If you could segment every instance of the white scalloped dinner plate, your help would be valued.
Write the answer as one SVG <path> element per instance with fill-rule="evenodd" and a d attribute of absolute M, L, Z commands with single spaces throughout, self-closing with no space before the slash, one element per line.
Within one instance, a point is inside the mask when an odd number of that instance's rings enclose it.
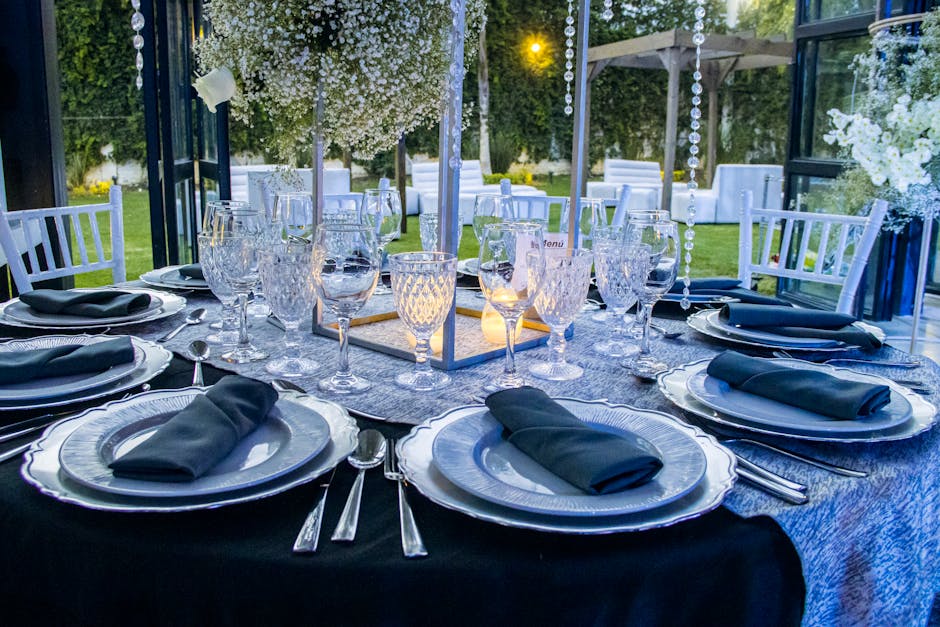
<path fill-rule="evenodd" d="M 90 329 L 121 326 L 144 323 L 174 315 L 185 307 L 186 299 L 178 295 L 145 288 L 128 288 L 120 287 L 121 291 L 148 294 L 151 298 L 151 304 L 145 312 L 138 312 L 129 316 L 110 318 L 92 318 L 47 314 L 23 313 L 30 308 L 16 298 L 0 304 L 0 323 L 10 326 L 37 329 Z M 159 301 L 158 307 L 153 306 Z"/>
<path fill-rule="evenodd" d="M 182 265 L 174 265 L 152 270 L 140 275 L 140 279 L 146 283 L 153 286 L 174 289 L 208 290 L 208 284 L 205 280 L 195 279 L 186 279 L 179 274 L 179 269 L 183 267 Z"/>

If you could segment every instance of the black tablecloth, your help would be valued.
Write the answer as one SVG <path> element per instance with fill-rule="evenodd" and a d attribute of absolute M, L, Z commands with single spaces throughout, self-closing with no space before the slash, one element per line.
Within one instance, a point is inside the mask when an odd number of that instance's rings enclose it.
<path fill-rule="evenodd" d="M 83 509 L 45 497 L 19 479 L 17 462 L 0 465 L 0 530 L 4 547 L 0 555 L 0 611 L 6 624 L 341 625 L 537 625 L 795 625 L 800 623 L 805 592 L 800 562 L 791 541 L 770 517 L 744 519 L 722 508 L 700 518 L 657 531 L 581 537 L 539 533 L 496 526 L 438 507 L 410 488 L 409 495 L 430 556 L 422 560 L 405 560 L 401 554 L 395 486 L 374 469 L 366 477 L 357 542 L 342 546 L 329 540 L 355 473 L 346 463 L 341 466 L 331 488 L 318 554 L 297 556 L 289 551 L 296 533 L 319 493 L 316 482 L 261 501 L 199 512 L 172 514 L 117 514 Z M 191 366 L 178 358 L 153 387 L 187 385 Z M 391 435 L 401 435 L 405 429 L 394 425 L 369 424 Z M 216 380 L 222 372 L 206 367 L 207 383 Z"/>

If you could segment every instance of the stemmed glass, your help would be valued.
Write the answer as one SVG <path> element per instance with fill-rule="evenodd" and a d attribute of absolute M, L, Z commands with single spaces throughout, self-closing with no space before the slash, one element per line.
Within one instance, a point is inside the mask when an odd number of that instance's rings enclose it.
<path fill-rule="evenodd" d="M 320 225 L 317 230 L 313 258 L 313 272 L 319 297 L 330 311 L 337 317 L 339 333 L 339 346 L 340 350 L 338 368 L 333 376 L 318 382 L 319 390 L 343 394 L 350 394 L 363 392 L 371 388 L 372 383 L 351 373 L 348 358 L 348 331 L 351 317 L 363 306 L 372 294 L 379 276 L 381 261 L 373 227 L 340 223 Z"/>
<path fill-rule="evenodd" d="M 667 212 L 653 211 L 632 215 L 624 230 L 623 245 L 625 250 L 624 260 L 635 254 L 635 248 L 641 247 L 650 260 L 645 277 L 639 277 L 636 286 L 643 319 L 643 333 L 640 343 L 640 351 L 634 360 L 623 364 L 639 377 L 653 377 L 669 366 L 652 356 L 649 346 L 650 328 L 653 306 L 672 286 L 676 280 L 680 251 L 677 226 L 670 220 Z M 624 265 L 624 273 L 632 270 Z"/>
<path fill-rule="evenodd" d="M 316 225 L 316 219 L 312 194 L 304 192 L 277 193 L 271 219 L 271 238 L 273 242 L 308 243 L 312 241 Z"/>
<path fill-rule="evenodd" d="M 605 320 L 611 323 L 612 328 L 611 337 L 594 344 L 594 351 L 609 357 L 621 358 L 636 354 L 639 350 L 633 337 L 627 333 L 628 320 L 632 323 L 626 312 L 637 302 L 635 283 L 638 277 L 646 277 L 649 260 L 643 249 L 636 247 L 625 249 L 619 239 L 615 240 L 604 237 L 595 239 L 593 251 L 595 256 L 595 273 L 598 289 L 609 313 Z"/>
<path fill-rule="evenodd" d="M 564 352 L 566 347 L 565 330 L 580 311 L 588 290 L 591 268 L 594 258 L 591 250 L 575 249 L 563 256 L 543 256 L 537 251 L 529 252 L 527 261 L 529 284 L 535 286 L 534 306 L 540 317 L 552 329 L 548 344 L 551 354 L 550 361 L 530 365 L 529 370 L 532 375 L 543 379 L 560 381 L 577 379 L 583 375 L 583 368 L 565 361 Z"/>
<path fill-rule="evenodd" d="M 478 194 L 475 200 L 472 223 L 474 234 L 482 245 L 485 226 L 513 219 L 515 214 L 511 196 L 503 194 Z"/>
<path fill-rule="evenodd" d="M 237 297 L 229 285 L 224 281 L 216 259 L 216 251 L 212 245 L 212 237 L 211 232 L 205 231 L 197 236 L 197 241 L 200 254 L 200 261 L 204 276 L 211 292 L 222 303 L 221 320 L 211 324 L 210 328 L 219 329 L 219 333 L 211 333 L 206 337 L 206 341 L 212 344 L 235 345 L 238 340 L 238 320 Z"/>
<path fill-rule="evenodd" d="M 258 264 L 258 250 L 263 244 L 265 229 L 265 219 L 261 212 L 253 210 L 235 209 L 221 209 L 216 211 L 213 217 L 212 244 L 216 262 L 223 278 L 237 296 L 239 305 L 239 342 L 233 350 L 220 356 L 224 360 L 231 363 L 245 363 L 264 359 L 268 354 L 251 345 L 248 336 L 247 321 L 248 298 L 251 291 L 259 283 Z"/>
<path fill-rule="evenodd" d="M 457 259 L 453 254 L 436 252 L 410 252 L 390 255 L 391 282 L 396 309 L 401 320 L 416 338 L 414 371 L 397 375 L 396 383 L 408 389 L 419 391 L 431 391 L 446 386 L 451 378 L 443 372 L 433 370 L 429 362 L 432 353 L 430 342 L 432 335 L 444 322 L 450 310 L 455 294 Z"/>
<path fill-rule="evenodd" d="M 285 244 L 274 244 L 260 251 L 259 273 L 271 310 L 285 326 L 285 350 L 281 356 L 267 363 L 264 369 L 273 374 L 286 377 L 297 377 L 310 374 L 320 366 L 317 362 L 303 356 L 300 349 L 301 343 L 300 323 L 311 321 L 316 295 L 316 288 L 312 270 L 312 243 L 290 242 Z"/>
<path fill-rule="evenodd" d="M 386 246 L 400 236 L 402 213 L 400 198 L 397 191 L 390 188 L 381 187 L 377 189 L 368 189 L 364 191 L 360 214 L 360 220 L 362 224 L 372 227 L 377 242 L 380 259 L 384 259 Z M 387 294 L 391 291 L 380 281 L 375 290 L 375 294 Z"/>
<path fill-rule="evenodd" d="M 579 207 L 576 225 L 579 232 L 580 248 L 592 249 L 593 235 L 597 229 L 607 226 L 607 217 L 603 199 L 585 197 L 579 199 Z M 568 220 L 562 220 L 560 226 L 560 233 L 568 233 Z"/>
<path fill-rule="evenodd" d="M 535 295 L 535 286 L 530 284 L 526 266 L 529 251 L 536 253 L 538 260 L 543 254 L 543 231 L 540 225 L 527 222 L 490 223 L 483 230 L 479 256 L 479 280 L 482 292 L 489 303 L 504 318 L 507 338 L 505 366 L 502 374 L 484 387 L 484 391 L 491 392 L 526 385 L 523 377 L 517 373 L 515 366 L 515 346 L 516 325 L 519 319 L 532 302 Z"/>

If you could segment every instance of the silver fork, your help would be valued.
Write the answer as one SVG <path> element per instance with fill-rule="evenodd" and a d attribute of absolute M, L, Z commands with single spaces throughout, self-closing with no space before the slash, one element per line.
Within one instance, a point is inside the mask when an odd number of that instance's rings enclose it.
<path fill-rule="evenodd" d="M 396 448 L 396 440 L 392 438 L 387 438 L 387 452 L 383 469 L 385 478 L 397 482 L 400 522 L 401 538 L 403 553 L 406 558 L 424 557 L 428 554 L 408 503 L 406 497 L 404 484 L 405 480 L 398 467 L 398 460 Z"/>

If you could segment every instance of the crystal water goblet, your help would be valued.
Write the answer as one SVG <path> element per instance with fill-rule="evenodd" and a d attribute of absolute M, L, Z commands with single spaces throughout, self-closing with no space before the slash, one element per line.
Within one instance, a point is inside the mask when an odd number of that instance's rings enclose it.
<path fill-rule="evenodd" d="M 282 322 L 285 328 L 285 351 L 279 356 L 266 364 L 265 369 L 270 373 L 285 377 L 298 377 L 311 374 L 319 367 L 319 363 L 304 356 L 301 350 L 301 339 L 300 324 L 311 321 L 316 297 L 316 286 L 313 276 L 312 243 L 292 242 L 271 245 L 260 251 L 259 270 L 260 278 L 273 314 Z"/>
<path fill-rule="evenodd" d="M 260 211 L 239 209 L 223 210 L 219 209 L 213 217 L 212 246 L 223 279 L 237 296 L 239 305 L 239 334 L 238 343 L 234 349 L 220 356 L 223 360 L 232 363 L 244 363 L 261 360 L 267 358 L 267 353 L 252 346 L 249 340 L 247 326 L 248 296 L 259 282 L 258 265 L 258 249 L 264 245 L 265 219 Z"/>
<path fill-rule="evenodd" d="M 649 343 L 650 328 L 653 306 L 672 286 L 676 280 L 680 251 L 678 231 L 675 223 L 670 220 L 667 212 L 655 211 L 637 215 L 632 215 L 624 230 L 623 245 L 629 252 L 625 254 L 624 259 L 635 253 L 629 250 L 641 247 L 650 260 L 645 276 L 638 277 L 636 284 L 637 294 L 643 318 L 643 335 L 640 341 L 640 350 L 634 360 L 622 363 L 639 377 L 648 378 L 654 377 L 668 367 L 664 362 L 655 358 L 651 353 Z M 628 268 L 624 267 L 624 273 L 629 272 Z"/>
<path fill-rule="evenodd" d="M 626 250 L 621 242 L 605 238 L 595 239 L 593 251 L 595 255 L 595 273 L 598 289 L 609 313 L 607 322 L 611 325 L 611 337 L 594 344 L 593 348 L 598 353 L 609 357 L 622 358 L 636 354 L 639 349 L 635 340 L 628 332 L 628 327 L 634 320 L 626 313 L 637 301 L 635 283 L 640 276 L 645 277 L 647 273 L 648 257 L 641 248 L 635 247 Z"/>
<path fill-rule="evenodd" d="M 433 334 L 444 322 L 451 308 L 455 294 L 457 256 L 448 253 L 434 252 L 407 252 L 389 256 L 392 289 L 396 308 L 400 319 L 416 338 L 415 355 L 415 366 L 413 371 L 396 376 L 396 383 L 404 388 L 416 391 L 431 391 L 446 386 L 452 380 L 446 373 L 432 369 L 430 362 L 432 352 L 430 341 Z"/>
<path fill-rule="evenodd" d="M 534 306 L 540 317 L 552 329 L 548 344 L 550 351 L 550 360 L 530 365 L 529 371 L 533 376 L 543 379 L 561 381 L 577 379 L 583 375 L 583 368 L 567 362 L 564 355 L 566 346 L 565 331 L 580 311 L 586 297 L 590 281 L 590 274 L 594 256 L 590 250 L 574 249 L 563 255 L 542 255 L 536 251 L 528 252 L 527 268 L 529 284 L 535 286 Z"/>
<path fill-rule="evenodd" d="M 212 231 L 214 223 L 214 215 L 217 210 L 251 210 L 252 208 L 248 202 L 235 200 L 209 200 L 206 205 L 206 209 L 202 212 L 201 231 L 199 231 L 204 233 Z"/>
<path fill-rule="evenodd" d="M 336 374 L 317 383 L 321 391 L 343 394 L 351 394 L 363 392 L 371 388 L 371 382 L 350 372 L 348 356 L 348 331 L 351 317 L 365 304 L 372 294 L 379 277 L 381 261 L 374 230 L 371 226 L 338 223 L 320 225 L 317 230 L 313 255 L 313 274 L 320 300 L 337 317 L 339 334 L 339 361 Z"/>
<path fill-rule="evenodd" d="M 361 223 L 372 227 L 376 238 L 380 256 L 384 264 L 386 246 L 391 242 L 400 237 L 401 231 L 402 211 L 400 198 L 397 190 L 382 186 L 385 180 L 383 178 L 378 189 L 368 189 L 364 191 L 360 212 L 360 219 Z M 380 281 L 375 290 L 375 294 L 389 294 L 390 290 Z"/>
<path fill-rule="evenodd" d="M 483 230 L 479 256 L 479 282 L 484 296 L 492 308 L 502 315 L 505 322 L 507 342 L 503 373 L 484 387 L 484 391 L 491 392 L 525 385 L 525 379 L 516 371 L 515 360 L 516 323 L 531 304 L 536 293 L 534 284 L 530 284 L 526 267 L 529 252 L 534 252 L 539 256 L 544 254 L 544 237 L 541 225 L 528 222 L 499 222 L 486 225 Z"/>
<path fill-rule="evenodd" d="M 422 248 L 424 251 L 431 252 L 439 251 L 440 247 L 440 219 L 438 214 L 433 212 L 420 213 L 419 220 L 419 225 Z M 462 225 L 458 225 L 457 234 L 457 248 L 459 252 L 463 229 Z"/>
<path fill-rule="evenodd" d="M 208 232 L 203 232 L 197 236 L 197 242 L 203 274 L 210 290 L 222 305 L 220 320 L 209 324 L 210 329 L 217 329 L 218 333 L 211 333 L 206 337 L 206 341 L 211 344 L 232 345 L 236 344 L 238 340 L 238 319 L 237 296 L 223 278 L 216 259 L 216 251 L 212 245 L 212 235 Z"/>
<path fill-rule="evenodd" d="M 291 242 L 296 243 L 308 243 L 312 242 L 316 224 L 315 207 L 312 194 L 305 192 L 283 192 L 276 195 L 271 221 L 271 241 L 275 243 Z"/>

